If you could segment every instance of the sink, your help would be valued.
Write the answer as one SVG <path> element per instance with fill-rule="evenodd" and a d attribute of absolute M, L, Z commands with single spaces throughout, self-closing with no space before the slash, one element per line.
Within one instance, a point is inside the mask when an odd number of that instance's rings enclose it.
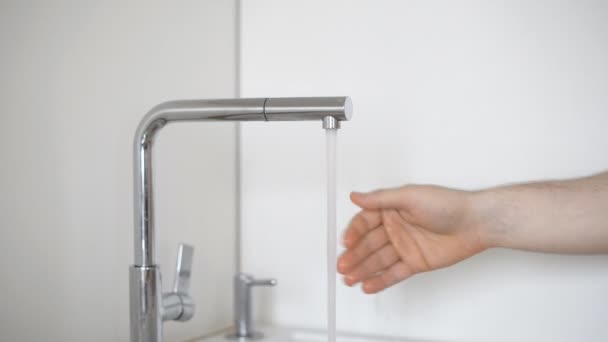
<path fill-rule="evenodd" d="M 327 342 L 327 336 L 326 331 L 322 330 L 269 326 L 262 326 L 257 329 L 265 335 L 260 339 L 251 340 L 247 339 L 238 340 L 241 342 L 249 341 L 264 342 Z M 336 342 L 431 342 L 427 340 L 402 338 L 403 337 L 393 337 L 348 333 L 338 332 Z M 225 332 L 214 335 L 199 339 L 198 342 L 224 342 L 237 341 L 234 339 L 228 339 Z"/>

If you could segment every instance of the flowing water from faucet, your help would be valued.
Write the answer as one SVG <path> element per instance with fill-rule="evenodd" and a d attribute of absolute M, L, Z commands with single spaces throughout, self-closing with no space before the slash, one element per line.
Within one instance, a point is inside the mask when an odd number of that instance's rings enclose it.
<path fill-rule="evenodd" d="M 336 342 L 336 264 L 337 260 L 336 252 L 337 244 L 336 221 L 336 149 L 337 129 L 326 129 L 326 144 L 327 158 L 326 162 L 327 170 L 327 316 L 328 342 Z"/>

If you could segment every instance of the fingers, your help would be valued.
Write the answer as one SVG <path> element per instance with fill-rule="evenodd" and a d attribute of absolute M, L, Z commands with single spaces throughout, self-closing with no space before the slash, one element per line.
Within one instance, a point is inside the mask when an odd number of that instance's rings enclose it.
<path fill-rule="evenodd" d="M 370 255 L 385 245 L 389 242 L 388 236 L 384 227 L 381 226 L 368 233 L 353 247 L 345 251 L 340 257 L 338 261 L 338 271 L 343 274 L 350 272 L 355 267 Z"/>
<path fill-rule="evenodd" d="M 384 218 L 382 214 L 383 209 L 399 209 L 405 207 L 405 188 L 379 190 L 368 193 L 351 192 L 351 200 L 364 210 L 355 216 L 345 231 L 343 239 L 346 250 L 338 260 L 338 271 L 345 275 L 345 283 L 350 286 L 363 281 L 363 291 L 369 294 L 381 291 L 411 276 L 414 272 L 400 257 L 390 240 L 386 228 L 382 224 Z"/>
<path fill-rule="evenodd" d="M 391 189 L 384 189 L 366 193 L 352 192 L 350 196 L 353 203 L 364 209 L 375 209 L 398 208 L 403 206 L 403 197 L 404 188 L 393 188 Z"/>
<path fill-rule="evenodd" d="M 368 211 L 364 210 L 355 216 L 347 228 L 344 234 L 343 239 L 345 247 L 350 248 L 356 245 L 359 240 L 369 232 L 377 227 L 381 224 L 382 220 L 381 213 L 378 211 Z"/>
<path fill-rule="evenodd" d="M 346 275 L 344 279 L 345 282 L 348 286 L 352 286 L 358 282 L 374 276 L 379 272 L 389 267 L 398 261 L 399 257 L 393 246 L 391 244 L 387 244 L 364 260 Z"/>
<path fill-rule="evenodd" d="M 389 267 L 386 271 L 374 277 L 368 279 L 363 282 L 362 288 L 364 293 L 370 294 L 377 293 L 406 279 L 412 275 L 413 273 L 409 266 L 402 261 L 398 261 L 398 262 Z"/>

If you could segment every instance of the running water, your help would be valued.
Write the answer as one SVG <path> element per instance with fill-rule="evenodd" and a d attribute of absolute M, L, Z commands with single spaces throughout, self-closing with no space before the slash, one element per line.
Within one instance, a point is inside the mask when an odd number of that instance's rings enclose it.
<path fill-rule="evenodd" d="M 327 170 L 327 306 L 328 342 L 336 342 L 336 265 L 337 261 L 336 250 L 337 245 L 336 220 L 336 145 L 337 129 L 326 129 L 326 144 L 327 158 L 326 162 Z"/>

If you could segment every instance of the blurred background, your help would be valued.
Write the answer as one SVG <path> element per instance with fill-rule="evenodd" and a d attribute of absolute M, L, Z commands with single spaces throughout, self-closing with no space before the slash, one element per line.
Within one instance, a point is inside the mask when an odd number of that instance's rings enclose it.
<path fill-rule="evenodd" d="M 469 190 L 521 181 L 582 176 L 608 169 L 608 3 L 601 1 L 281 1 L 277 0 L 135 1 L 0 1 L 0 157 L 0 303 L 0 341 L 128 341 L 128 267 L 132 262 L 133 225 L 131 145 L 137 123 L 149 108 L 168 99 L 286 96 L 351 96 L 355 106 L 354 120 L 343 124 L 338 137 L 338 225 L 343 228 L 358 208 L 348 202 L 348 192 L 424 182 Z M 255 292 L 256 319 L 269 325 L 325 328 L 325 149 L 320 123 L 293 123 L 212 123 L 168 126 L 156 142 L 155 169 L 158 244 L 165 288 L 170 285 L 178 241 L 196 245 L 192 286 L 198 312 L 190 322 L 165 324 L 166 340 L 182 342 L 232 325 L 232 274 L 238 269 L 263 277 L 277 277 L 279 286 Z M 608 257 L 552 255 L 493 249 L 450 268 L 418 275 L 373 297 L 338 283 L 338 329 L 347 332 L 447 341 L 603 341 L 608 339 Z"/>

